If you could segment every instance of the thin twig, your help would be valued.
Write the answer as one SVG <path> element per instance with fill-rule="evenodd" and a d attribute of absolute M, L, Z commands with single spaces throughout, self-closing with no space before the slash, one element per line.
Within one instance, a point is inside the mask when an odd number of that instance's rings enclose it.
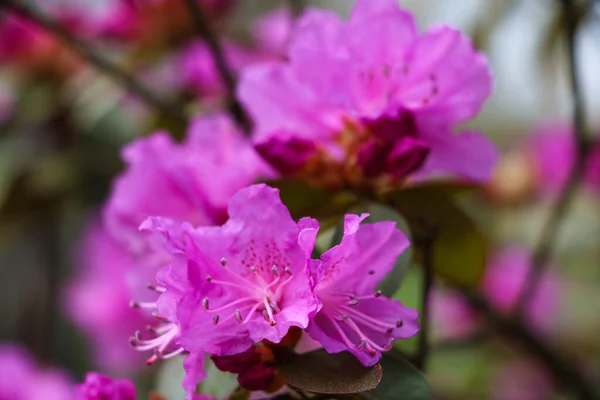
<path fill-rule="evenodd" d="M 236 96 L 236 85 L 234 76 L 223 51 L 216 36 L 209 25 L 207 18 L 197 1 L 193 0 L 184 0 L 193 19 L 198 34 L 206 41 L 214 60 L 218 72 L 225 86 L 227 93 L 227 98 L 229 111 L 243 130 L 248 134 L 251 132 L 251 122 L 245 110 L 239 101 Z"/>
<path fill-rule="evenodd" d="M 575 196 L 577 190 L 585 172 L 587 157 L 590 147 L 586 135 L 586 127 L 585 106 L 578 74 L 578 67 L 576 53 L 576 35 L 580 18 L 577 11 L 575 2 L 571 0 L 561 0 L 568 54 L 572 102 L 572 118 L 573 132 L 577 150 L 575 163 L 565 184 L 560 193 L 552 210 L 549 218 L 544 226 L 540 240 L 532 255 L 532 267 L 518 303 L 519 311 L 522 313 L 535 293 L 539 283 L 548 265 L 561 224 Z"/>
<path fill-rule="evenodd" d="M 578 393 L 581 399 L 586 400 L 600 400 L 600 394 L 582 375 L 575 362 L 566 357 L 546 344 L 529 330 L 520 318 L 512 318 L 503 316 L 492 308 L 490 304 L 481 297 L 474 293 L 469 291 L 463 291 L 466 300 L 486 318 L 489 324 L 495 326 L 502 335 L 520 344 L 523 348 L 542 362 L 552 374 L 558 383 L 571 390 Z"/>
<path fill-rule="evenodd" d="M 86 43 L 80 39 L 72 35 L 69 31 L 34 7 L 15 0 L 4 0 L 0 4 L 19 15 L 35 23 L 50 33 L 61 39 L 72 50 L 88 62 L 111 78 L 116 82 L 145 102 L 174 121 L 183 125 L 187 124 L 187 119 L 180 106 L 161 97 L 125 72 L 112 62 L 102 56 L 94 50 Z"/>
<path fill-rule="evenodd" d="M 422 304 L 421 317 L 421 323 L 418 346 L 418 350 L 415 361 L 415 365 L 424 372 L 430 351 L 429 334 L 430 304 L 430 294 L 433 282 L 433 240 L 425 240 L 420 243 L 423 256 L 423 282 L 421 304 Z"/>
<path fill-rule="evenodd" d="M 293 17 L 296 18 L 300 17 L 303 13 L 305 8 L 306 8 L 306 1 L 304 0 L 288 0 L 290 9 Z"/>

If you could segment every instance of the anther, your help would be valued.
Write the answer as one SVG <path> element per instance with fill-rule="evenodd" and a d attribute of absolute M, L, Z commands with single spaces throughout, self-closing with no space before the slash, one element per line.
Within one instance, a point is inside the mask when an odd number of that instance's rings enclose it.
<path fill-rule="evenodd" d="M 370 275 L 374 275 L 376 271 L 372 269 L 368 271 L 369 276 Z"/>
<path fill-rule="evenodd" d="M 359 304 L 361 302 L 356 298 L 357 297 L 353 295 L 351 296 L 350 297 L 350 302 L 348 303 L 350 306 L 354 306 Z"/>
<path fill-rule="evenodd" d="M 208 311 L 209 309 L 209 301 L 208 297 L 204 297 L 206 298 L 203 298 L 202 302 L 202 306 L 204 309 L 204 310 Z"/>
<path fill-rule="evenodd" d="M 211 275 L 207 275 L 206 280 L 207 282 L 211 282 L 212 281 L 212 277 Z"/>
<path fill-rule="evenodd" d="M 273 275 L 277 276 L 279 275 L 278 270 L 276 265 L 273 265 L 271 269 L 271 271 L 273 274 Z"/>
<path fill-rule="evenodd" d="M 377 298 L 381 296 L 383 295 L 381 294 L 383 294 L 381 290 L 377 290 L 374 294 L 374 297 Z"/>
<path fill-rule="evenodd" d="M 366 340 L 362 339 L 357 343 L 356 348 L 358 351 L 362 351 L 366 348 L 367 344 Z"/>
<path fill-rule="evenodd" d="M 130 337 L 129 340 L 129 344 L 133 347 L 137 347 L 137 341 L 135 337 Z"/>
<path fill-rule="evenodd" d="M 396 323 L 396 327 L 399 328 L 403 326 L 403 322 L 402 320 L 398 320 Z"/>
<path fill-rule="evenodd" d="M 234 313 L 235 319 L 239 322 L 237 323 L 241 323 L 242 322 L 242 318 L 241 313 L 239 310 L 240 309 L 236 309 Z"/>
<path fill-rule="evenodd" d="M 257 267 L 255 266 L 251 266 L 250 269 L 252 272 L 257 272 Z"/>
<path fill-rule="evenodd" d="M 390 327 L 386 330 L 386 334 L 388 334 L 388 335 L 393 333 L 394 327 Z"/>
<path fill-rule="evenodd" d="M 213 316 L 213 324 L 216 325 L 218 324 L 219 320 L 219 315 L 217 314 Z"/>
<path fill-rule="evenodd" d="M 151 285 L 147 285 L 147 288 L 152 291 L 159 293 L 163 293 L 167 290 L 163 287 L 162 287 L 150 284 Z"/>
<path fill-rule="evenodd" d="M 269 304 L 273 310 L 275 314 L 281 312 L 281 311 L 277 304 L 273 301 L 269 301 Z"/>
<path fill-rule="evenodd" d="M 369 348 L 368 352 L 370 356 L 375 356 L 376 354 L 376 350 L 373 348 Z"/>
<path fill-rule="evenodd" d="M 284 272 L 290 275 L 292 275 L 292 272 L 290 268 L 289 267 L 285 267 L 284 271 L 286 271 Z"/>
<path fill-rule="evenodd" d="M 221 264 L 224 268 L 227 264 L 227 259 L 223 257 L 220 261 Z"/>
<path fill-rule="evenodd" d="M 263 313 L 263 319 L 264 317 L 265 321 L 270 322 L 270 318 L 268 314 L 267 310 L 263 310 L 262 315 Z"/>
<path fill-rule="evenodd" d="M 131 301 L 129 304 L 130 308 L 139 308 L 139 303 L 134 301 Z"/>
<path fill-rule="evenodd" d="M 138 341 L 142 341 L 142 335 L 140 331 L 139 330 L 134 333 L 135 340 L 136 339 Z"/>
<path fill-rule="evenodd" d="M 390 350 L 392 348 L 394 340 L 393 338 L 389 338 L 387 343 L 383 348 L 386 350 Z"/>

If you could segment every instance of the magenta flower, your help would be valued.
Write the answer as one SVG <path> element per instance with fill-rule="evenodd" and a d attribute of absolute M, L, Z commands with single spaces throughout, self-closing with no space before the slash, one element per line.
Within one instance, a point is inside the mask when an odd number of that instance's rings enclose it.
<path fill-rule="evenodd" d="M 389 350 L 396 339 L 410 337 L 418 332 L 418 313 L 414 310 L 406 308 L 397 300 L 385 298 L 380 291 L 375 290 L 377 285 L 392 268 L 398 255 L 408 247 L 409 243 L 405 235 L 391 222 L 359 225 L 369 214 L 346 215 L 342 242 L 322 255 L 320 264 L 314 264 L 312 276 L 315 292 L 320 302 L 320 309 L 308 326 L 307 331 L 311 337 L 321 343 L 328 352 L 333 353 L 348 351 L 352 353 L 365 365 L 374 365 L 381 357 L 381 352 Z"/>
<path fill-rule="evenodd" d="M 69 378 L 61 371 L 54 369 L 43 369 L 38 366 L 27 350 L 18 345 L 7 343 L 0 343 L 0 399 L 21 400 L 69 400 L 74 399 L 74 390 Z"/>
<path fill-rule="evenodd" d="M 307 267 L 318 225 L 314 220 L 304 219 L 297 223 L 293 221 L 286 207 L 282 204 L 277 190 L 260 183 L 241 190 L 230 200 L 228 211 L 230 219 L 222 226 L 193 228 L 188 224 L 177 224 L 161 218 L 151 218 L 143 224 L 142 229 L 162 234 L 174 260 L 159 273 L 159 281 L 165 288 L 157 304 L 159 314 L 171 321 L 177 321 L 179 331 L 176 337 L 177 343 L 191 353 L 206 352 L 220 356 L 236 354 L 265 339 L 278 343 L 293 325 L 306 329 L 311 314 L 315 311 L 317 304 L 310 287 Z"/>
<path fill-rule="evenodd" d="M 285 56 L 287 47 L 293 28 L 294 22 L 294 18 L 289 7 L 283 6 L 264 15 L 255 22 L 252 28 L 252 35 L 258 51 L 266 57 L 279 59 Z"/>
<path fill-rule="evenodd" d="M 161 216 L 198 225 L 211 225 L 225 220 L 227 201 L 236 191 L 252 183 L 260 176 L 269 176 L 269 169 L 253 150 L 250 144 L 235 127 L 227 116 L 216 114 L 195 119 L 189 129 L 187 138 L 183 144 L 176 144 L 164 132 L 159 132 L 146 139 L 138 139 L 123 150 L 123 156 L 128 168 L 116 181 L 105 211 L 105 219 L 112 234 L 121 240 L 128 242 L 134 252 L 139 253 L 146 245 L 138 230 L 139 225 L 149 216 Z"/>
<path fill-rule="evenodd" d="M 128 344 L 128 339 L 135 330 L 151 322 L 151 317 L 129 307 L 131 299 L 153 299 L 144 287 L 155 280 L 154 275 L 159 266 L 158 261 L 147 258 L 135 259 L 124 245 L 113 238 L 98 220 L 93 220 L 85 230 L 76 256 L 77 268 L 75 275 L 65 288 L 63 306 L 70 320 L 90 338 L 96 363 L 104 369 L 116 372 L 127 372 L 140 367 L 138 354 Z"/>
<path fill-rule="evenodd" d="M 77 391 L 76 400 L 135 400 L 136 398 L 135 388 L 134 383 L 126 379 L 116 379 L 94 372 L 87 372 L 84 383 L 77 385 Z"/>
<path fill-rule="evenodd" d="M 322 184 L 343 184 L 339 182 L 328 182 L 331 174 L 343 177 L 342 181 L 360 185 L 372 183 L 374 177 L 389 176 L 394 179 L 402 179 L 408 176 L 453 175 L 476 181 L 488 180 L 497 157 L 495 147 L 482 135 L 470 132 L 459 135 L 451 134 L 455 126 L 474 117 L 491 91 L 491 77 L 485 57 L 474 50 L 471 42 L 458 31 L 448 27 L 436 27 L 419 35 L 412 15 L 398 7 L 396 0 L 358 0 L 348 22 L 344 23 L 333 13 L 311 9 L 298 21 L 288 49 L 288 61 L 270 62 L 247 68 L 242 74 L 238 94 L 256 122 L 255 142 L 258 150 L 273 165 L 286 174 L 307 176 Z"/>
<path fill-rule="evenodd" d="M 531 267 L 531 254 L 526 250 L 516 246 L 506 247 L 495 253 L 489 262 L 480 289 L 493 305 L 503 312 L 510 312 L 516 307 L 516 303 L 525 287 L 526 280 Z M 549 270 L 542 278 L 535 294 L 530 301 L 526 311 L 528 320 L 534 328 L 545 328 L 554 321 L 554 315 L 557 310 L 560 292 L 560 280 Z"/>

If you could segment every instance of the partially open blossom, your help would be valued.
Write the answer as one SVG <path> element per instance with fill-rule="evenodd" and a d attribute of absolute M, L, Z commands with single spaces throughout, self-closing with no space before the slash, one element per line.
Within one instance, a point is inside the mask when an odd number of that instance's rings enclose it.
<path fill-rule="evenodd" d="M 81 384 L 77 385 L 76 392 L 76 400 L 135 400 L 136 398 L 135 388 L 134 383 L 126 379 L 116 379 L 94 372 L 90 372 L 86 374 L 85 381 Z"/>
<path fill-rule="evenodd" d="M 396 0 L 358 0 L 348 22 L 344 23 L 333 13 L 314 9 L 308 10 L 295 26 L 287 52 L 288 61 L 274 61 L 247 68 L 242 74 L 238 94 L 255 121 L 255 142 L 262 155 L 278 169 L 288 175 L 299 176 L 325 186 L 387 186 L 411 176 L 418 178 L 434 175 L 451 175 L 477 181 L 488 180 L 496 159 L 496 149 L 483 135 L 469 132 L 457 136 L 451 132 L 455 126 L 474 117 L 491 91 L 491 78 L 485 57 L 474 49 L 470 40 L 456 30 L 445 26 L 433 28 L 422 34 L 417 33 L 413 16 L 399 8 Z"/>
<path fill-rule="evenodd" d="M 13 400 L 73 400 L 75 394 L 71 381 L 63 372 L 56 369 L 46 368 L 40 368 L 25 348 L 15 344 L 7 343 L 0 343 L 0 399 Z"/>
<path fill-rule="evenodd" d="M 321 343 L 327 352 L 334 353 L 344 351 L 352 352 L 364 365 L 374 365 L 381 357 L 381 352 L 391 349 L 395 339 L 411 337 L 418 332 L 418 312 L 405 307 L 397 300 L 389 299 L 376 290 L 376 286 L 393 267 L 397 257 L 408 247 L 409 243 L 405 235 L 391 222 L 359 225 L 368 215 L 346 215 L 342 242 L 324 253 L 321 258 L 321 263 L 313 266 L 312 279 L 314 283 L 314 291 L 320 302 L 320 310 L 312 320 L 307 330 L 311 337 Z"/>

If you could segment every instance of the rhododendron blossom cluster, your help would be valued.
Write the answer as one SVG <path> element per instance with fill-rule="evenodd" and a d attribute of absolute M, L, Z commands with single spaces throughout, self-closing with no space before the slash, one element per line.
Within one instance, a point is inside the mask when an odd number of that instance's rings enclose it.
<path fill-rule="evenodd" d="M 240 354 L 256 343 L 265 340 L 279 344 L 292 326 L 302 328 L 330 352 L 351 351 L 366 365 L 373 365 L 381 356 L 381 351 L 389 350 L 395 339 L 409 337 L 417 333 L 417 312 L 404 307 L 397 301 L 388 299 L 373 288 L 393 266 L 395 259 L 408 245 L 407 237 L 391 223 L 384 222 L 359 226 L 360 221 L 368 216 L 347 215 L 343 242 L 322 255 L 320 261 L 311 258 L 319 225 L 315 219 L 305 218 L 295 223 L 279 198 L 277 190 L 262 184 L 242 189 L 232 197 L 228 208 L 229 220 L 220 227 L 198 227 L 152 216 L 140 228 L 160 235 L 173 260 L 158 273 L 160 297 L 156 303 L 146 305 L 156 309 L 158 318 L 165 321 L 155 329 L 159 336 L 150 340 L 134 339 L 133 344 L 140 349 L 156 349 L 159 357 L 168 346 L 179 346 L 175 353 L 188 351 L 188 378 L 196 382 L 204 376 L 198 361 L 205 352 L 219 357 Z"/>

